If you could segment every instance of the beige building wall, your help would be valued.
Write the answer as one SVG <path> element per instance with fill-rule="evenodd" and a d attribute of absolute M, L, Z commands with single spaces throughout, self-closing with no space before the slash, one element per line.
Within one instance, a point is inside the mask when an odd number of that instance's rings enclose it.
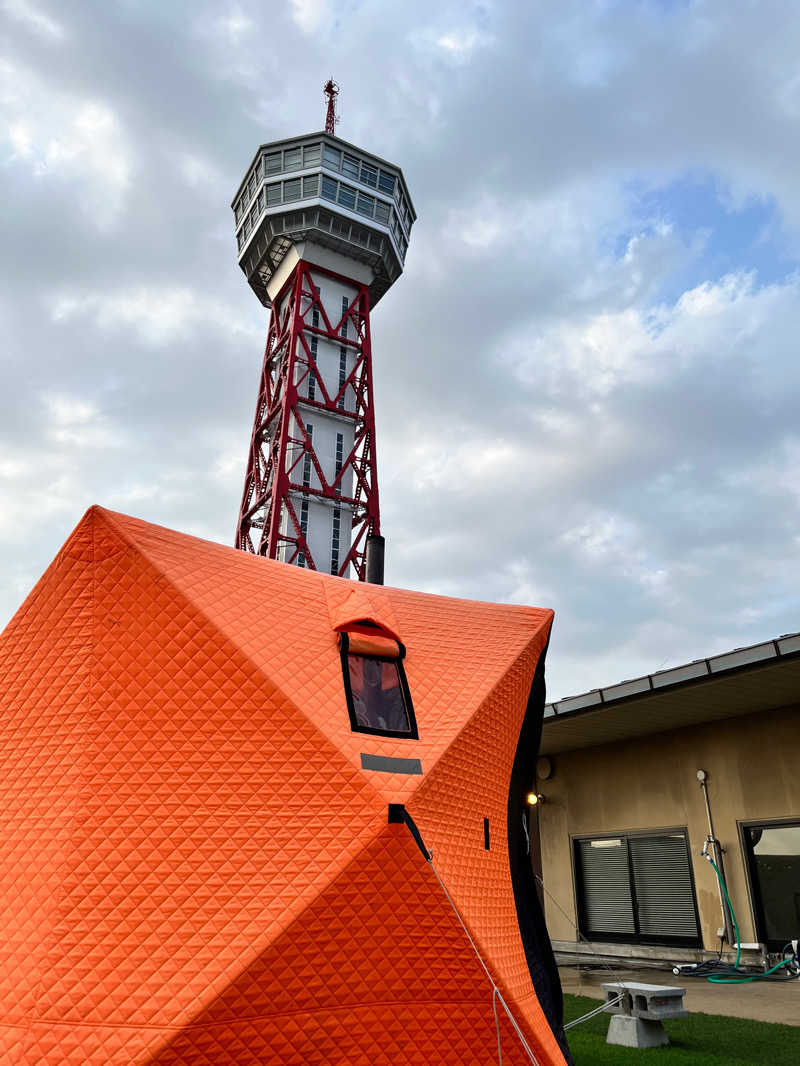
<path fill-rule="evenodd" d="M 571 839 L 575 836 L 611 834 L 621 831 L 687 827 L 704 949 L 717 951 L 722 920 L 715 872 L 700 854 L 708 829 L 703 795 L 696 776 L 697 769 L 706 769 L 715 834 L 724 848 L 725 875 L 743 943 L 756 940 L 745 861 L 738 829 L 739 821 L 800 817 L 800 715 L 796 706 L 686 728 L 642 738 L 552 755 L 553 775 L 536 786 L 546 799 L 538 813 L 547 924 L 552 941 L 575 941 L 576 908 Z M 659 954 L 670 955 L 672 949 L 659 947 Z"/>

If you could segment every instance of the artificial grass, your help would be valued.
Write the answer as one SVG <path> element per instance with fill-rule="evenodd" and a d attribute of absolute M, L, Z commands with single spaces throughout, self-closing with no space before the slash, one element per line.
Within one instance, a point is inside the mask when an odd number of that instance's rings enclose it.
<path fill-rule="evenodd" d="M 643 1066 L 643 1061 L 651 1066 L 729 1066 L 741 1064 L 748 1066 L 798 1066 L 800 1062 L 800 1027 L 791 1026 L 692 1012 L 684 1019 L 663 1023 L 671 1043 L 668 1047 L 643 1050 L 611 1045 L 605 1043 L 610 1015 L 604 1012 L 566 1032 L 576 1066 L 623 1066 L 627 1064 Z M 565 1022 L 569 1022 L 598 1006 L 600 1000 L 582 996 L 564 995 Z"/>

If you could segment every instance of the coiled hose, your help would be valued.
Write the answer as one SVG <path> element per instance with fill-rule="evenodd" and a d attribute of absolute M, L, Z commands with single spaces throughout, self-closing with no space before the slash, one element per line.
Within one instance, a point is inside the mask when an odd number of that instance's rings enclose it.
<path fill-rule="evenodd" d="M 796 955 L 792 954 L 789 958 L 785 958 L 769 969 L 760 973 L 749 973 L 739 968 L 741 949 L 739 927 L 723 876 L 710 855 L 705 854 L 717 877 L 733 924 L 736 942 L 736 958 L 733 965 L 721 962 L 721 949 L 719 959 L 703 963 L 695 966 L 677 967 L 677 971 L 683 976 L 704 977 L 710 982 L 724 984 L 742 984 L 764 979 L 776 981 L 795 980 L 798 976 Z M 793 972 L 778 976 L 775 972 L 786 967 L 793 967 Z"/>

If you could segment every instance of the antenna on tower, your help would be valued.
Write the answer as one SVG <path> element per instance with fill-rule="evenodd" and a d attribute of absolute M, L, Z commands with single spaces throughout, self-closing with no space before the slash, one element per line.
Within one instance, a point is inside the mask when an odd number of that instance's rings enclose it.
<path fill-rule="evenodd" d="M 339 86 L 330 78 L 325 84 L 322 91 L 327 98 L 327 107 L 325 127 L 325 132 L 331 135 L 335 135 L 335 127 L 337 116 L 335 112 L 336 100 L 339 93 Z"/>

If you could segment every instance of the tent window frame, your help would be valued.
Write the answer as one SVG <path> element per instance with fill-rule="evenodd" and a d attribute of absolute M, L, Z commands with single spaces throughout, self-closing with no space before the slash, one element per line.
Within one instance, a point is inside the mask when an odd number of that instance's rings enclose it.
<path fill-rule="evenodd" d="M 404 645 L 398 641 L 399 656 L 365 655 L 349 652 L 349 635 L 343 631 L 340 635 L 340 655 L 345 695 L 352 732 L 390 738 L 414 740 L 419 740 L 418 728 L 409 686 L 403 665 L 406 650 Z M 365 726 L 358 722 L 355 706 L 350 675 L 349 660 L 351 653 L 355 658 L 370 659 L 394 664 L 397 670 L 400 690 L 409 724 L 409 730 L 391 730 Z"/>

